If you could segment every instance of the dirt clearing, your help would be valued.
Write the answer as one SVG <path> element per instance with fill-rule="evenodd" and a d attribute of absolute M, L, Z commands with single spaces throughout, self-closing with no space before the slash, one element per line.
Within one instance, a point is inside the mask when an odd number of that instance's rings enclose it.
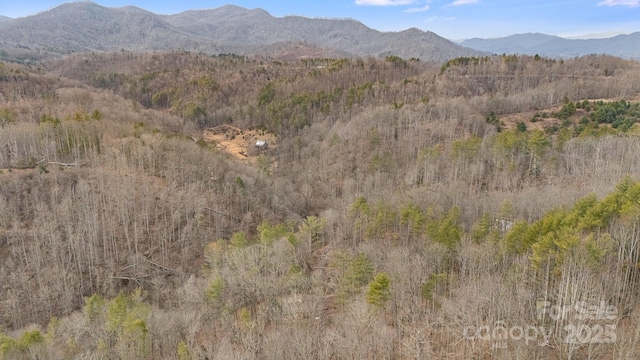
<path fill-rule="evenodd" d="M 251 130 L 245 130 L 229 125 L 222 125 L 215 127 L 203 130 L 203 140 L 211 143 L 215 143 L 217 148 L 227 152 L 240 159 L 246 159 L 260 155 L 260 154 L 273 149 L 277 147 L 276 136 L 266 131 L 257 129 Z M 255 145 L 260 142 L 261 146 Z"/>

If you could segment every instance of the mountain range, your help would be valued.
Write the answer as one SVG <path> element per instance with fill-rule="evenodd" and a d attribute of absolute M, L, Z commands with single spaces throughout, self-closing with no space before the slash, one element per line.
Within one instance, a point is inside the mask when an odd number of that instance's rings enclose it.
<path fill-rule="evenodd" d="M 418 58 L 424 61 L 442 62 L 454 57 L 483 55 L 483 52 L 463 47 L 433 33 L 412 28 L 401 32 L 380 32 L 352 19 L 314 19 L 296 16 L 274 17 L 262 9 L 247 9 L 230 4 L 214 9 L 188 11 L 173 15 L 160 15 L 135 7 L 107 8 L 91 2 L 75 2 L 61 5 L 53 9 L 31 16 L 0 22 L 0 56 L 10 60 L 37 60 L 75 52 L 181 50 L 217 54 L 225 53 L 273 55 L 292 47 L 282 44 L 296 44 L 297 54 L 289 54 L 294 57 L 317 56 L 370 56 L 381 57 L 393 55 L 405 58 Z"/>
<path fill-rule="evenodd" d="M 352 19 L 326 19 L 295 16 L 275 17 L 261 9 L 247 9 L 232 5 L 206 10 L 192 10 L 172 15 L 159 15 L 133 6 L 109 8 L 88 1 L 67 3 L 36 15 L 14 19 L 0 16 L 0 60 L 31 62 L 77 52 L 121 51 L 188 51 L 214 55 L 219 54 L 257 55 L 284 60 L 314 57 L 377 57 L 396 56 L 407 59 L 414 58 L 431 62 L 443 62 L 455 57 L 480 56 L 492 54 L 523 54 L 559 58 L 573 57 L 591 54 L 607 54 L 630 59 L 640 59 L 640 32 L 603 39 L 571 39 L 537 33 L 522 34 L 496 39 L 468 39 L 456 44 L 434 33 L 413 28 L 398 32 L 380 32 Z"/>
<path fill-rule="evenodd" d="M 607 38 L 597 39 L 569 39 L 561 37 L 537 33 L 520 34 L 496 39 L 484 39 L 476 38 L 463 41 L 460 44 L 466 47 L 497 54 L 517 54 L 536 55 L 551 57 L 573 57 L 591 54 L 605 54 L 632 59 L 640 59 L 640 32 L 630 33 Z"/>

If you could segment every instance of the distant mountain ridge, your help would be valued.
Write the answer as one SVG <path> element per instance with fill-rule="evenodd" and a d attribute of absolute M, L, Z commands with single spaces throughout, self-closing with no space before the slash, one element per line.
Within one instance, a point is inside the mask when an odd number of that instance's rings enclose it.
<path fill-rule="evenodd" d="M 584 40 L 595 39 L 602 39 L 611 38 L 620 35 L 628 35 L 634 32 L 622 31 L 606 31 L 608 32 L 596 33 L 584 34 L 580 35 L 562 36 L 563 38 L 570 39 L 580 39 Z"/>
<path fill-rule="evenodd" d="M 121 51 L 185 50 L 214 54 L 226 53 L 270 55 L 283 47 L 283 43 L 300 44 L 302 58 L 307 51 L 317 55 L 323 52 L 330 55 L 341 54 L 348 56 L 386 56 L 393 55 L 405 58 L 418 58 L 424 61 L 442 62 L 455 57 L 484 55 L 483 52 L 463 47 L 433 33 L 414 29 L 397 32 L 382 32 L 369 28 L 357 21 L 349 19 L 316 19 L 294 16 L 278 18 L 261 9 L 247 9 L 232 5 L 206 10 L 193 10 L 173 15 L 160 15 L 132 6 L 113 8 L 104 7 L 91 2 L 75 2 L 61 5 L 51 10 L 27 17 L 0 21 L 0 56 L 10 60 L 38 60 L 70 53 L 100 51 Z"/>
<path fill-rule="evenodd" d="M 537 33 L 520 34 L 496 39 L 485 39 L 475 38 L 462 41 L 461 45 L 478 50 L 498 54 L 517 54 L 536 55 L 551 57 L 573 57 L 594 54 L 607 54 L 629 59 L 640 59 L 640 31 L 626 35 L 620 35 L 608 38 L 594 39 L 570 39 Z"/>

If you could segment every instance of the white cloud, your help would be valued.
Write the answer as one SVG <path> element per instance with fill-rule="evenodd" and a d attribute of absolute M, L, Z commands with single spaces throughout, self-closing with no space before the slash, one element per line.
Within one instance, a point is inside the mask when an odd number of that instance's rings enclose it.
<path fill-rule="evenodd" d="M 479 0 L 455 0 L 454 2 L 449 5 L 452 6 L 458 6 L 472 4 L 479 2 Z M 608 0 L 609 1 L 611 0 Z"/>
<path fill-rule="evenodd" d="M 369 6 L 392 6 L 407 5 L 415 3 L 418 0 L 356 0 L 355 3 L 356 5 Z"/>
<path fill-rule="evenodd" d="M 597 4 L 600 6 L 615 6 L 619 5 L 623 6 L 636 7 L 640 6 L 640 0 L 605 0 Z"/>
<path fill-rule="evenodd" d="M 430 24 L 444 22 L 450 22 L 456 20 L 456 18 L 454 17 L 447 17 L 433 16 L 428 18 L 423 22 L 426 24 Z"/>
<path fill-rule="evenodd" d="M 409 9 L 403 11 L 403 12 L 408 13 L 416 13 L 428 11 L 430 8 L 430 6 L 429 5 L 425 5 L 425 6 L 413 8 L 409 8 Z"/>

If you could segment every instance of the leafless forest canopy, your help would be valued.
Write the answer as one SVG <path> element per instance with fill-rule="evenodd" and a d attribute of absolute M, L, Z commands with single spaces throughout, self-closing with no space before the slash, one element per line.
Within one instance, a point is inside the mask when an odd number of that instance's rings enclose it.
<path fill-rule="evenodd" d="M 212 56 L 185 52 L 79 54 L 48 61 L 38 68 L 0 62 L 0 359 L 116 358 L 121 359 L 274 359 L 551 358 L 640 358 L 640 63 L 605 55 L 559 60 L 525 56 L 461 57 L 439 65 L 401 58 L 311 59 L 283 62 L 232 55 Z M 277 138 L 269 149 L 237 154 L 203 135 L 205 130 L 222 125 L 240 129 L 232 137 L 243 137 L 251 131 Z M 612 318 L 540 315 L 545 303 L 555 309 L 583 304 L 616 308 Z M 543 329 L 533 341 L 507 331 L 516 327 Z M 591 340 L 578 336 L 567 331 L 586 326 Z"/>

